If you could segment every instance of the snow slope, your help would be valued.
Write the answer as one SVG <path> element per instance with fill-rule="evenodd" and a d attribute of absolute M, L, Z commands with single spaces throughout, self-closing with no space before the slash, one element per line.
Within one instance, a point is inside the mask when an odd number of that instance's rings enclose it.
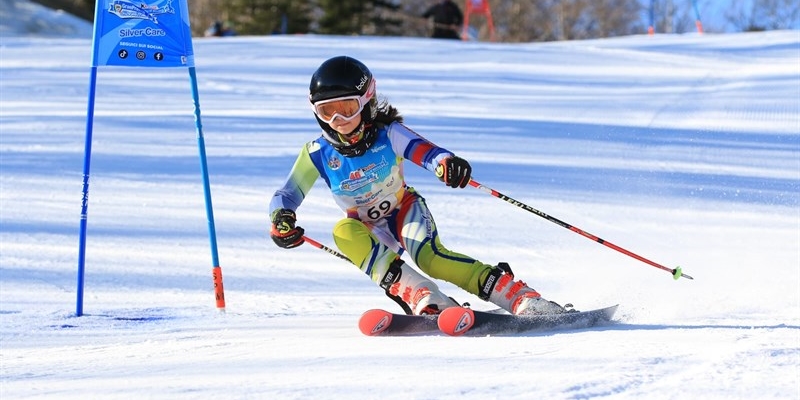
<path fill-rule="evenodd" d="M 214 307 L 209 245 L 188 76 L 184 69 L 101 69 L 98 80 L 89 207 L 84 316 L 75 317 L 78 229 L 91 44 L 89 39 L 4 38 L 0 47 L 0 397 L 4 398 L 359 399 L 626 398 L 797 399 L 800 392 L 800 31 L 749 34 L 658 36 L 541 44 L 445 43 L 426 39 L 304 36 L 245 37 L 195 41 L 203 123 L 227 306 L 223 314 Z M 355 268 L 311 246 L 282 251 L 268 240 L 267 202 L 288 172 L 300 147 L 319 133 L 305 97 L 310 74 L 325 58 L 349 53 L 369 65 L 377 77 L 379 91 L 404 113 L 410 127 L 473 162 L 476 180 L 580 228 L 669 267 L 680 266 L 696 279 L 675 281 L 667 274 L 474 189 L 451 190 L 411 164 L 406 167 L 408 182 L 426 196 L 447 246 L 489 262 L 508 261 L 520 277 L 549 298 L 585 309 L 620 303 L 617 323 L 588 330 L 535 333 L 510 337 L 449 338 L 445 337 L 368 338 L 359 333 L 355 322 L 365 309 L 397 307 Z M 330 229 L 341 216 L 320 181 L 297 214 L 308 235 L 331 246 Z M 443 282 L 445 292 L 482 310 L 492 306 Z"/>
<path fill-rule="evenodd" d="M 92 38 L 93 24 L 61 10 L 53 10 L 36 3 L 26 0 L 0 0 L 0 37 L 70 38 Z"/>

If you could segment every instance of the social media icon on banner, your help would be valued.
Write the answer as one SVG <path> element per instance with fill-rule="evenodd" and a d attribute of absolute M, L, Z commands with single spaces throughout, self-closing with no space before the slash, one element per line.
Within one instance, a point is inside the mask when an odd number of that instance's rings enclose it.
<path fill-rule="evenodd" d="M 155 67 L 194 66 L 194 59 L 186 0 L 98 0 L 95 20 L 93 66 L 111 65 Z M 135 52 L 135 57 L 128 57 L 130 51 Z"/>

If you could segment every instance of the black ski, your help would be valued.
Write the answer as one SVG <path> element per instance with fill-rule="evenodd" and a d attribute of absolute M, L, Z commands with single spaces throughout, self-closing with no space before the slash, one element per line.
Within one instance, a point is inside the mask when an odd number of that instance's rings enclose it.
<path fill-rule="evenodd" d="M 561 314 L 520 316 L 508 314 L 501 314 L 478 311 L 462 307 L 449 307 L 440 314 L 437 323 L 440 330 L 447 335 L 456 336 L 467 335 L 472 336 L 510 334 L 540 330 L 567 329 L 574 329 L 591 327 L 611 320 L 617 308 L 617 304 L 609 307 L 595 310 L 579 312 L 569 312 Z"/>

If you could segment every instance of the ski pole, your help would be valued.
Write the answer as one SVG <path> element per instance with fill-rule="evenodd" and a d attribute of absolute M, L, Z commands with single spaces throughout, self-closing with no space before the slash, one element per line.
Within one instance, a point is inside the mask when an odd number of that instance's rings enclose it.
<path fill-rule="evenodd" d="M 650 265 L 671 273 L 674 279 L 677 280 L 682 277 L 693 280 L 693 277 L 683 273 L 680 266 L 672 269 L 645 258 L 605 240 L 582 230 L 525 204 L 501 193 L 491 188 L 485 186 L 474 180 L 470 180 L 469 184 L 474 187 L 490 194 L 493 196 L 532 213 L 547 220 L 563 227 L 610 248 Z"/>
<path fill-rule="evenodd" d="M 310 244 L 315 247 L 335 256 L 348 262 L 352 263 L 352 261 L 343 254 L 334 249 L 330 248 L 306 236 L 303 236 L 304 241 Z"/>

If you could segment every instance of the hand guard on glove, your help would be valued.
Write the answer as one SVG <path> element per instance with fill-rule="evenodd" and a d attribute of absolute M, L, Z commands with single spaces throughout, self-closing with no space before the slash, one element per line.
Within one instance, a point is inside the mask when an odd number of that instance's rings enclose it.
<path fill-rule="evenodd" d="M 435 172 L 437 177 L 449 186 L 453 188 L 464 188 L 469 184 L 471 177 L 471 166 L 467 161 L 457 156 L 452 156 L 442 160 L 437 167 Z"/>
<path fill-rule="evenodd" d="M 273 212 L 272 217 L 272 226 L 270 234 L 273 241 L 280 247 L 288 249 L 299 246 L 304 243 L 304 229 L 295 225 L 296 221 L 296 215 L 294 211 L 287 209 L 278 209 Z"/>

